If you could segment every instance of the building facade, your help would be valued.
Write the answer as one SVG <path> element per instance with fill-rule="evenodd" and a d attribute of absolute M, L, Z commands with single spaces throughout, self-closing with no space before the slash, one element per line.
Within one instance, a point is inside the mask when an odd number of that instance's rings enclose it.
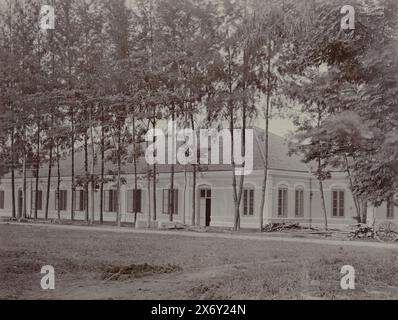
<path fill-rule="evenodd" d="M 261 213 L 264 223 L 279 221 L 297 221 L 304 225 L 324 226 L 324 218 L 318 181 L 311 173 L 308 167 L 296 156 L 287 156 L 288 147 L 283 138 L 270 133 L 269 148 L 269 167 L 267 179 L 267 191 L 264 211 L 260 213 L 260 207 L 264 175 L 263 164 L 263 145 L 264 137 L 262 131 L 256 130 L 254 144 L 254 170 L 250 175 L 244 176 L 244 185 L 240 211 L 242 228 L 259 228 Z M 169 199 L 174 196 L 173 221 L 192 225 L 192 209 L 195 201 L 195 225 L 221 227 L 233 227 L 234 208 L 231 167 L 225 165 L 210 165 L 201 167 L 197 173 L 195 194 L 193 191 L 193 180 L 191 166 L 184 167 L 176 164 L 174 179 L 174 190 L 170 191 L 170 167 L 166 165 L 159 165 L 156 187 L 156 221 L 160 223 L 169 221 Z M 147 180 L 143 175 L 146 166 L 144 158 L 139 160 L 139 168 L 138 191 L 134 192 L 134 179 L 132 163 L 126 163 L 123 167 L 123 176 L 125 183 L 121 185 L 120 200 L 121 222 L 134 222 L 134 209 L 137 209 L 137 225 L 145 226 L 149 219 L 155 221 L 152 182 L 149 190 Z M 345 172 L 332 172 L 332 177 L 323 183 L 328 223 L 330 227 L 343 227 L 356 223 L 356 210 Z M 53 175 L 50 186 L 49 209 L 49 219 L 56 219 L 59 205 L 62 219 L 71 219 L 71 180 L 69 159 L 62 159 L 61 164 L 61 177 L 59 204 L 57 200 L 57 177 Z M 118 202 L 115 182 L 110 182 L 104 185 L 103 206 L 103 219 L 108 222 L 116 221 Z M 398 209 L 390 201 L 377 208 L 368 208 L 368 223 L 389 221 L 398 223 Z M 11 217 L 12 205 L 11 178 L 9 173 L 0 179 L 0 217 Z M 40 171 L 38 199 L 38 218 L 44 218 L 46 202 L 47 182 L 47 169 L 43 167 Z M 74 220 L 85 220 L 85 193 L 82 188 L 76 187 L 74 206 Z M 28 175 L 27 182 L 26 212 L 28 217 L 33 217 L 35 204 L 35 178 Z M 23 205 L 22 178 L 19 174 L 15 180 L 17 216 L 22 216 Z M 100 203 L 100 192 L 96 189 L 94 202 L 95 220 L 99 221 Z M 78 153 L 75 160 L 76 166 L 76 176 L 83 175 L 83 163 L 82 154 Z M 112 164 L 107 163 L 107 170 L 112 169 Z"/>

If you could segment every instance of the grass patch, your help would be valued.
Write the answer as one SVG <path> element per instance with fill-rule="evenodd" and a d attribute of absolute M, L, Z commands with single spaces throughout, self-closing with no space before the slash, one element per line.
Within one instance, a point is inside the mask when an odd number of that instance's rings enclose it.
<path fill-rule="evenodd" d="M 121 281 L 133 278 L 137 278 L 157 274 L 166 274 L 181 271 L 183 270 L 180 266 L 174 265 L 169 264 L 164 266 L 152 265 L 145 263 L 143 264 L 133 264 L 126 266 L 114 266 L 106 267 L 102 275 L 102 280 L 117 280 Z"/>

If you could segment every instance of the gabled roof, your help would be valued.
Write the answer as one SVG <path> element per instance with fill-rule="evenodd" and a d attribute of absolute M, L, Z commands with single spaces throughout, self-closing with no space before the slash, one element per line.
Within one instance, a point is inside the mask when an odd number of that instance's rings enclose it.
<path fill-rule="evenodd" d="M 283 138 L 273 133 L 269 133 L 269 169 L 284 171 L 308 172 L 308 168 L 301 160 L 299 156 L 295 155 L 289 156 L 287 141 Z M 253 170 L 260 170 L 264 169 L 265 131 L 259 128 L 254 128 L 253 151 Z M 84 151 L 80 150 L 75 152 L 75 176 L 80 176 L 84 175 Z M 62 177 L 71 176 L 71 156 L 69 155 L 60 160 L 60 172 Z M 227 164 L 210 164 L 208 165 L 200 165 L 200 171 L 227 171 L 231 170 L 231 165 Z M 122 174 L 133 174 L 135 169 L 131 159 L 122 164 Z M 141 157 L 137 164 L 137 173 L 145 173 L 147 169 L 147 163 L 144 157 Z M 111 171 L 116 172 L 117 168 L 116 164 L 111 161 L 105 161 L 105 176 Z M 157 173 L 166 173 L 171 172 L 171 166 L 157 164 Z M 39 177 L 46 177 L 48 173 L 48 164 L 46 163 L 40 168 Z M 100 159 L 97 158 L 94 170 L 96 175 L 100 175 Z M 175 172 L 184 172 L 184 166 L 176 163 L 175 168 Z M 52 176 L 57 176 L 57 166 L 54 162 L 52 169 Z M 188 165 L 186 169 L 190 173 L 192 170 L 192 166 Z M 19 169 L 16 173 L 16 177 L 23 175 Z M 31 178 L 33 170 L 29 170 L 27 176 Z M 10 178 L 11 174 L 7 173 L 2 178 Z M 91 154 L 89 152 L 89 171 L 90 169 Z M 220 141 L 220 153 L 222 156 L 222 144 Z"/>
<path fill-rule="evenodd" d="M 269 132 L 269 162 L 269 169 L 279 170 L 284 171 L 291 171 L 308 172 L 307 166 L 302 162 L 300 157 L 294 154 L 290 156 L 288 154 L 288 144 L 285 138 Z M 254 168 L 259 169 L 263 168 L 263 164 L 262 160 L 265 155 L 265 131 L 259 128 L 254 128 L 256 144 L 257 144 L 257 152 L 262 156 L 260 160 L 256 159 L 256 151 L 254 151 L 254 156 L 255 162 Z"/>

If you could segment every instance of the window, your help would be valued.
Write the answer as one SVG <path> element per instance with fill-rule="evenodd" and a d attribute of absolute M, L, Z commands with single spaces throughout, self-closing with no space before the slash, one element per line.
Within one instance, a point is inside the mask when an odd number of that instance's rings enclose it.
<path fill-rule="evenodd" d="M 142 190 L 138 189 L 136 190 L 128 190 L 127 193 L 127 211 L 130 212 L 142 212 L 142 204 L 141 206 L 142 200 Z"/>
<path fill-rule="evenodd" d="M 278 189 L 278 216 L 283 217 L 287 217 L 287 203 L 288 198 L 287 191 L 288 191 L 286 187 L 283 187 Z"/>
<path fill-rule="evenodd" d="M 3 190 L 0 190 L 0 209 L 4 209 L 4 200 L 5 194 Z"/>
<path fill-rule="evenodd" d="M 74 203 L 76 212 L 77 211 L 84 211 L 86 207 L 86 202 L 87 200 L 85 195 L 86 195 L 85 191 L 83 190 L 76 190 L 75 193 L 75 198 Z"/>
<path fill-rule="evenodd" d="M 60 190 L 59 197 L 59 210 L 63 210 L 63 211 L 67 210 L 67 190 Z M 58 210 L 58 193 L 56 190 L 55 195 L 55 209 Z"/>
<path fill-rule="evenodd" d="M 37 206 L 37 210 L 42 210 L 42 190 L 38 190 Z M 31 204 L 32 210 L 35 210 L 36 204 L 36 190 L 32 190 L 31 195 L 32 195 L 31 200 Z"/>
<path fill-rule="evenodd" d="M 298 217 L 303 217 L 304 215 L 304 190 L 302 189 L 296 189 L 295 192 L 295 216 Z"/>
<path fill-rule="evenodd" d="M 117 212 L 118 206 L 118 194 L 117 190 L 110 189 L 112 190 L 106 190 L 104 196 L 104 207 L 105 211 L 110 212 Z"/>
<path fill-rule="evenodd" d="M 200 197 L 203 198 L 211 198 L 211 189 L 201 189 L 200 192 Z"/>
<path fill-rule="evenodd" d="M 387 198 L 387 219 L 394 219 L 394 200 L 392 195 Z"/>
<path fill-rule="evenodd" d="M 332 213 L 333 217 L 344 217 L 344 211 L 345 201 L 344 197 L 345 195 L 344 191 L 340 190 L 334 190 L 336 191 L 332 191 Z"/>
<path fill-rule="evenodd" d="M 174 190 L 168 189 L 164 189 L 163 192 L 163 213 L 165 214 L 169 214 L 169 202 L 172 198 L 171 197 L 173 196 L 173 205 L 172 210 L 173 214 L 178 214 L 178 189 L 172 189 Z"/>
<path fill-rule="evenodd" d="M 254 215 L 254 190 L 252 189 L 244 189 L 243 198 L 243 215 Z"/>

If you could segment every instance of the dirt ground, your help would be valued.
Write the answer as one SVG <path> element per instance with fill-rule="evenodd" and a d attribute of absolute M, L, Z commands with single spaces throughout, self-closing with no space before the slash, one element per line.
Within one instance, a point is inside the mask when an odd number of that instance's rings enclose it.
<path fill-rule="evenodd" d="M 398 299 L 398 250 L 384 248 L 356 247 L 306 243 L 229 239 L 156 234 L 118 233 L 107 231 L 83 231 L 51 228 L 46 226 L 0 225 L 0 299 L 7 299 Z M 42 290 L 40 286 L 40 270 L 43 265 L 52 265 L 55 270 L 55 290 Z M 342 290 L 340 286 L 342 265 L 352 265 L 355 269 L 355 290 Z"/>

